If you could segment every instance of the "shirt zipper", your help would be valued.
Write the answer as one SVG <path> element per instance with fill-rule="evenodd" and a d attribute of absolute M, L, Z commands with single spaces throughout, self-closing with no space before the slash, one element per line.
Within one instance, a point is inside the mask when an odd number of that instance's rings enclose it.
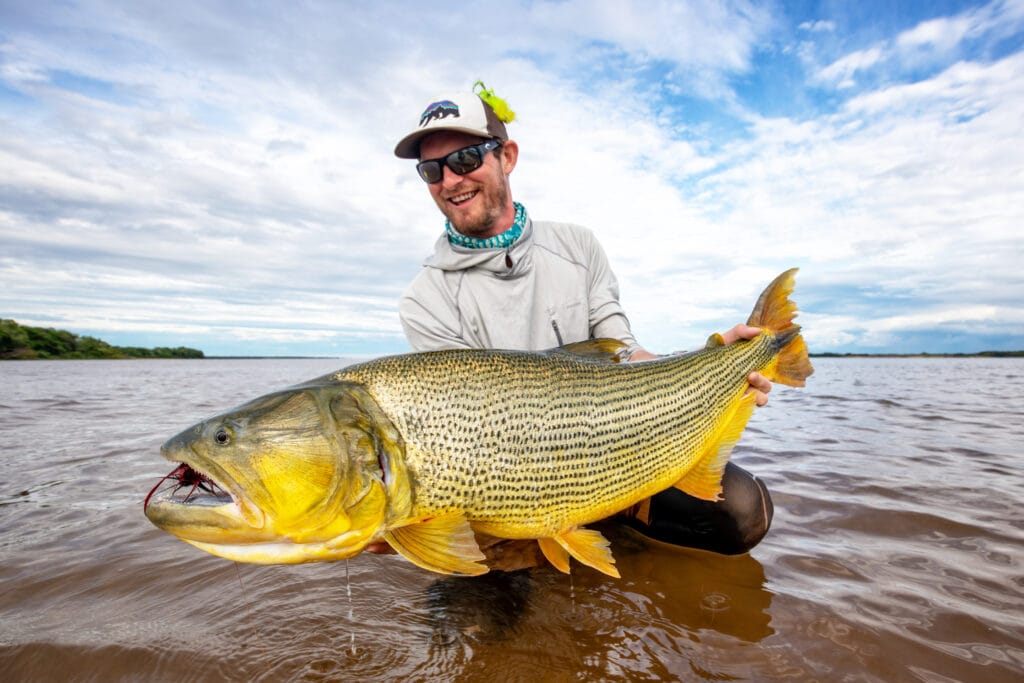
<path fill-rule="evenodd" d="M 557 340 L 559 346 L 563 346 L 564 344 L 557 321 L 553 317 L 551 320 L 551 324 Z"/>

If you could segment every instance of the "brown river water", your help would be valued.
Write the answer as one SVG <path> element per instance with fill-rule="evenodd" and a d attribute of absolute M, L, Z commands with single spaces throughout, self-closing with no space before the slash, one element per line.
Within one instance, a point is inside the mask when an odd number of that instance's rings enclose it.
<path fill-rule="evenodd" d="M 749 555 L 730 557 L 647 544 L 623 529 L 606 527 L 623 579 L 616 580 L 575 564 L 571 577 L 549 568 L 472 578 L 443 578 L 415 567 L 397 556 L 363 555 L 338 563 L 267 567 L 235 564 L 203 553 L 154 528 L 143 516 L 142 499 L 173 466 L 158 455 L 162 441 L 193 423 L 267 392 L 343 367 L 340 360 L 252 360 L 6 362 L 0 366 L 0 680 L 8 681 L 518 681 L 682 680 L 687 681 L 1024 681 L 1024 422 L 1019 395 L 1024 379 L 1024 359 L 819 359 L 806 389 L 775 388 L 768 407 L 757 410 L 733 458 L 761 477 L 773 492 L 776 518 L 770 534 Z"/>

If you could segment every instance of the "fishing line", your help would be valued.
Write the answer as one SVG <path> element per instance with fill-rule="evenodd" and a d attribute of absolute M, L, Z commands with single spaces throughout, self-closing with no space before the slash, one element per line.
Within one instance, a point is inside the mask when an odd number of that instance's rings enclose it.
<path fill-rule="evenodd" d="M 345 558 L 346 591 L 349 605 L 348 618 L 350 626 L 350 650 L 353 657 L 356 653 L 355 640 L 355 633 L 354 612 L 349 570 L 349 560 Z"/>
<path fill-rule="evenodd" d="M 242 603 L 245 609 L 246 615 L 246 622 L 248 623 L 251 633 L 250 642 L 256 642 L 256 631 L 249 600 L 243 584 L 240 567 L 241 563 L 236 561 L 234 564 L 237 579 L 242 597 Z M 246 642 L 244 640 L 241 646 L 244 651 L 246 646 Z"/>
<path fill-rule="evenodd" d="M 575 599 L 575 595 L 573 575 L 570 569 L 568 575 L 570 586 L 570 591 L 571 613 L 575 615 L 576 611 Z"/>

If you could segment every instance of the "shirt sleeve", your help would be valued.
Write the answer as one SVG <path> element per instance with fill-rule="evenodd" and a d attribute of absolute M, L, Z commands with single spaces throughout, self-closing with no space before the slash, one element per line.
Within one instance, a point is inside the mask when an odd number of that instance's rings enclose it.
<path fill-rule="evenodd" d="M 617 339 L 627 344 L 631 352 L 640 347 L 631 331 L 630 324 L 625 312 L 619 301 L 619 289 L 617 280 L 609 265 L 605 252 L 591 232 L 587 231 L 587 245 L 589 285 L 589 308 L 591 335 L 594 339 L 604 337 Z"/>
<path fill-rule="evenodd" d="M 440 286 L 432 279 L 430 270 L 426 269 L 418 275 L 404 292 L 399 301 L 399 318 L 409 346 L 415 352 L 471 347 L 462 336 L 462 323 L 455 304 Z"/>

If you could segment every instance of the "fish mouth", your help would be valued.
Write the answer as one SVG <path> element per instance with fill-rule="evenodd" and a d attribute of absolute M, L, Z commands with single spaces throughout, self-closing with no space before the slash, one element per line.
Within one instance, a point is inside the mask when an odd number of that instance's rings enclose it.
<path fill-rule="evenodd" d="M 178 451 L 172 460 L 179 463 L 151 489 L 144 500 L 144 514 L 155 525 L 185 540 L 210 540 L 231 537 L 248 540 L 262 540 L 265 535 L 266 517 L 262 510 L 245 496 L 241 488 L 215 465 L 207 469 L 190 458 L 177 460 L 186 454 Z"/>
<path fill-rule="evenodd" d="M 314 539 L 296 539 L 276 531 L 273 517 L 267 518 L 262 511 L 246 498 L 231 491 L 233 482 L 227 476 L 206 472 L 197 468 L 193 462 L 181 462 L 151 489 L 144 501 L 144 514 L 154 525 L 196 547 L 217 556 L 234 561 L 261 564 L 284 564 L 345 559 L 358 554 L 372 539 L 377 527 L 351 529 L 330 538 Z M 378 486 L 375 490 L 378 496 L 383 496 L 383 489 Z M 211 470 L 220 470 L 214 463 Z"/>
<path fill-rule="evenodd" d="M 148 493 L 144 502 L 144 512 L 148 510 L 151 499 L 156 495 L 158 500 L 184 505 L 217 506 L 234 503 L 234 497 L 218 484 L 208 475 L 185 463 L 180 463 L 175 469 L 161 479 Z"/>

